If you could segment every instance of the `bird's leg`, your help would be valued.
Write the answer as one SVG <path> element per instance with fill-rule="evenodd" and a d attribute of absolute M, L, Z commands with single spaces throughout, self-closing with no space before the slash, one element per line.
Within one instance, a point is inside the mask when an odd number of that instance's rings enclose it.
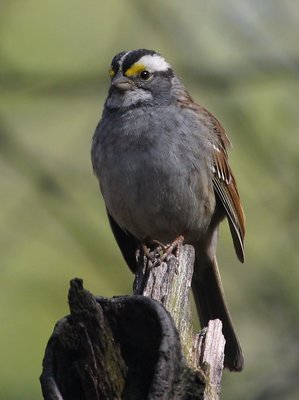
<path fill-rule="evenodd" d="M 152 252 L 151 252 L 149 247 L 143 243 L 141 244 L 143 253 L 152 263 L 153 261 L 152 267 L 155 267 L 159 265 L 171 254 L 176 250 L 174 254 L 177 258 L 179 253 L 182 243 L 183 245 L 184 237 L 181 235 L 174 239 L 175 240 L 170 243 L 166 245 L 163 244 L 157 240 L 153 240 L 147 241 L 151 243 L 149 244 L 155 245 L 155 247 Z"/>
<path fill-rule="evenodd" d="M 147 239 L 140 243 L 138 253 L 144 257 L 145 257 L 154 264 L 158 257 L 160 260 L 160 258 L 164 253 L 165 246 L 162 243 L 158 242 L 160 241 Z"/>
<path fill-rule="evenodd" d="M 152 254 L 151 253 L 150 248 L 144 243 L 142 243 L 140 244 L 141 250 L 142 252 L 145 257 L 151 261 L 155 260 L 154 259 L 154 255 Z"/>
<path fill-rule="evenodd" d="M 174 239 L 175 240 L 165 246 L 164 247 L 163 252 L 164 250 L 163 259 L 163 260 L 169 255 L 173 253 L 174 249 L 175 250 L 175 254 L 174 252 L 175 257 L 178 257 L 180 249 L 184 241 L 184 236 L 180 235 L 178 237 Z"/>
<path fill-rule="evenodd" d="M 163 249 L 164 251 L 167 246 L 166 244 L 166 246 L 162 243 L 159 241 L 155 239 L 153 239 L 149 242 L 151 242 L 151 244 L 156 245 L 156 249 L 157 248 L 161 247 L 162 251 Z"/>

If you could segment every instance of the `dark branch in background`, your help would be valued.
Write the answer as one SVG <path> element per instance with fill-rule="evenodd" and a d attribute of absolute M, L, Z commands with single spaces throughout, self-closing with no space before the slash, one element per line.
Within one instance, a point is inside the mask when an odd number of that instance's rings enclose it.
<path fill-rule="evenodd" d="M 290 62 L 292 68 L 278 60 L 268 58 L 256 60 L 250 64 L 235 64 L 228 69 L 216 69 L 212 71 L 204 66 L 199 68 L 189 64 L 187 62 L 181 63 L 178 60 L 175 65 L 176 71 L 188 71 L 188 80 L 192 81 L 197 85 L 202 88 L 219 90 L 236 85 L 243 84 L 249 85 L 254 81 L 276 80 L 280 78 L 284 79 L 298 79 L 299 69 L 299 61 L 295 56 Z M 10 69 L 1 73 L 0 78 L 0 86 L 3 89 L 22 90 L 29 90 L 31 94 L 51 96 L 59 94 L 67 96 L 86 92 L 87 95 L 92 92 L 97 93 L 103 90 L 106 95 L 108 87 L 108 74 L 105 72 L 98 72 L 81 75 L 69 74 L 29 73 Z"/>

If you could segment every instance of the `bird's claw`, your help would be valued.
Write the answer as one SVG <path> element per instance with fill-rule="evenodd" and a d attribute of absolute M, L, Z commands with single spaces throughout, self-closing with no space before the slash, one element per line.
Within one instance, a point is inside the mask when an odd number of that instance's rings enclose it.
<path fill-rule="evenodd" d="M 175 240 L 170 243 L 166 245 L 163 244 L 157 240 L 151 240 L 151 244 L 156 246 L 152 250 L 143 243 L 141 244 L 142 248 L 143 254 L 151 263 L 151 268 L 154 268 L 160 265 L 173 253 L 176 258 L 179 256 L 179 252 L 184 240 L 184 236 L 180 235 Z"/>

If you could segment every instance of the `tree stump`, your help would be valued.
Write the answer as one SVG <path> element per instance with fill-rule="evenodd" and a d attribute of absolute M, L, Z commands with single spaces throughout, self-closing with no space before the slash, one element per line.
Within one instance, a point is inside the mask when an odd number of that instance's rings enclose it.
<path fill-rule="evenodd" d="M 222 323 L 218 320 L 212 321 L 198 335 L 193 335 L 189 295 L 193 271 L 194 249 L 187 245 L 181 248 L 177 258 L 172 255 L 159 265 L 152 267 L 157 261 L 139 257 L 139 265 L 134 284 L 134 295 L 117 297 L 110 299 L 94 296 L 83 288 L 82 279 L 72 279 L 69 294 L 70 315 L 64 318 L 57 323 L 47 345 L 43 365 L 43 371 L 40 379 L 44 399 L 49 400 L 97 400 L 101 399 L 116 400 L 194 400 L 198 399 L 215 400 L 219 398 L 225 343 L 222 333 Z"/>

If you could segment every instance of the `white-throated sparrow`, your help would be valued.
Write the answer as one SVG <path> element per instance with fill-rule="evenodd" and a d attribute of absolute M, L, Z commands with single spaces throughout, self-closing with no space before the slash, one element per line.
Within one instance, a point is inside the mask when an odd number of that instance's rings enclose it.
<path fill-rule="evenodd" d="M 92 145 L 92 160 L 94 171 L 98 178 L 113 233 L 127 263 L 132 271 L 136 270 L 136 250 L 140 244 L 152 239 L 164 243 L 169 243 L 182 234 L 186 242 L 195 246 L 196 257 L 192 287 L 201 324 L 205 327 L 210 319 L 220 318 L 223 324 L 223 330 L 226 341 L 225 354 L 225 367 L 238 371 L 243 368 L 243 354 L 225 302 L 216 259 L 216 250 L 219 223 L 227 216 L 236 253 L 240 261 L 244 262 L 244 246 L 245 220 L 235 180 L 228 163 L 227 149 L 230 145 L 229 139 L 217 119 L 199 104 L 195 103 L 163 57 L 154 51 L 142 49 L 120 53 L 114 57 L 110 68 L 111 84 L 101 120 L 96 128 Z"/>

